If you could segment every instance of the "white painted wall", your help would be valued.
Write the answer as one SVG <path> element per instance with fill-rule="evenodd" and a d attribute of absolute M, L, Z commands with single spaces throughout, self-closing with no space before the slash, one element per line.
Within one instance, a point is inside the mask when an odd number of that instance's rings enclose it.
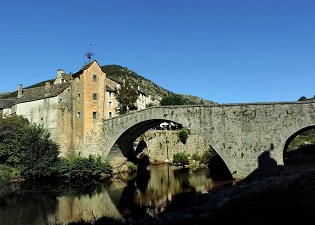
<path fill-rule="evenodd" d="M 48 129 L 51 134 L 51 136 L 52 140 L 56 140 L 57 132 L 57 126 L 58 105 L 58 101 L 59 101 L 58 97 L 53 97 L 51 98 L 43 99 L 35 101 L 30 102 L 20 103 L 16 105 L 16 114 L 25 116 L 30 122 L 39 124 L 43 124 L 46 129 Z"/>

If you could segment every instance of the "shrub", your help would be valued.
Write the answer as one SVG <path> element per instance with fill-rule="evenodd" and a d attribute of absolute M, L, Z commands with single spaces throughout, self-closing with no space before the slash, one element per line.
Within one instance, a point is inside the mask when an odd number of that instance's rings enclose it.
<path fill-rule="evenodd" d="M 189 165 L 189 155 L 187 153 L 183 152 L 184 153 L 175 153 L 173 156 L 173 163 L 176 165 Z"/>
<path fill-rule="evenodd" d="M 179 137 L 180 141 L 184 144 L 186 144 L 188 137 L 190 133 L 190 130 L 187 128 L 183 128 L 179 133 Z"/>
<path fill-rule="evenodd" d="M 68 159 L 64 159 L 69 165 L 69 171 L 65 170 L 66 174 L 64 174 L 72 180 L 75 180 L 80 179 L 78 180 L 93 179 L 97 178 L 99 179 L 103 177 L 104 175 L 113 173 L 112 172 L 112 167 L 108 161 L 102 160 L 101 156 L 95 157 L 91 155 L 88 157 L 75 157 Z"/>

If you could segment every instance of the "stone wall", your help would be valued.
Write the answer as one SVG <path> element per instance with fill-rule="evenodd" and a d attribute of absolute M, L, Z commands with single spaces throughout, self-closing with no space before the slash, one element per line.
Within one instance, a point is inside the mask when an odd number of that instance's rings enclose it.
<path fill-rule="evenodd" d="M 202 156 L 203 152 L 209 149 L 209 145 L 206 140 L 192 131 L 188 136 L 188 139 L 184 145 L 179 138 L 179 131 L 165 130 L 149 130 L 140 136 L 134 143 L 138 143 L 143 140 L 146 144 L 146 148 L 142 151 L 149 156 L 151 162 L 164 162 L 169 160 L 172 161 L 173 159 L 173 155 L 176 153 L 184 152 L 190 155 L 197 154 Z"/>
<path fill-rule="evenodd" d="M 209 106 L 165 106 L 153 107 L 104 121 L 103 130 L 100 134 L 103 138 L 99 145 L 103 150 L 103 156 L 107 157 L 113 145 L 117 144 L 123 155 L 127 155 L 129 147 L 135 140 L 149 129 L 165 121 L 168 122 L 172 121 L 181 124 L 202 137 L 209 143 L 224 161 L 234 178 L 241 179 L 250 175 L 259 176 L 271 175 L 277 173 L 278 166 L 283 166 L 283 152 L 287 143 L 292 137 L 302 130 L 315 126 L 315 102 L 277 102 L 271 103 L 232 104 Z"/>

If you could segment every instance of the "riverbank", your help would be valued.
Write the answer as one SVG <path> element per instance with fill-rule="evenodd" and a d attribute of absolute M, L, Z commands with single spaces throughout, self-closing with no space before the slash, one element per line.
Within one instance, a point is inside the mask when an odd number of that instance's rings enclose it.
<path fill-rule="evenodd" d="M 289 164 L 285 170 L 280 171 L 280 175 L 269 177 L 254 181 L 248 181 L 244 180 L 239 182 L 235 185 L 230 187 L 219 188 L 208 192 L 199 196 L 187 198 L 185 202 L 177 203 L 176 202 L 161 214 L 152 224 L 196 224 L 200 225 L 209 224 L 214 225 L 218 224 L 249 225 L 291 224 L 314 224 L 313 218 L 315 207 L 315 158 L 314 156 L 307 158 L 299 158 L 295 162 L 299 161 L 300 165 Z"/>
<path fill-rule="evenodd" d="M 212 190 L 197 196 L 191 195 L 187 195 L 184 201 L 182 199 L 176 202 L 176 195 L 172 204 L 156 218 L 147 217 L 137 221 L 133 218 L 126 219 L 125 224 L 157 225 L 172 224 L 188 224 L 203 225 L 207 224 L 216 225 L 222 224 L 245 225 L 267 225 L 275 224 L 279 225 L 283 224 L 287 225 L 292 224 L 314 224 L 313 218 L 315 207 L 315 157 L 311 156 L 307 158 L 299 158 L 295 160 L 296 165 L 289 162 L 285 169 L 281 170 L 279 176 L 268 177 L 252 181 L 243 180 L 238 182 L 232 186 L 226 186 Z"/>

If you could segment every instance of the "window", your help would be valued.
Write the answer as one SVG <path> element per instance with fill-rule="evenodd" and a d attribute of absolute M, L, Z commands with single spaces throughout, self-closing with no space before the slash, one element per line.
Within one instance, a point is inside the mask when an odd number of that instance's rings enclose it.
<path fill-rule="evenodd" d="M 78 93 L 77 96 L 77 101 L 80 101 L 80 93 Z"/>
<path fill-rule="evenodd" d="M 97 100 L 97 93 L 93 93 L 93 100 Z"/>
<path fill-rule="evenodd" d="M 112 118 L 112 112 L 108 112 L 108 117 L 111 118 Z"/>
<path fill-rule="evenodd" d="M 109 101 L 108 107 L 111 108 L 112 108 L 112 101 Z"/>
<path fill-rule="evenodd" d="M 92 78 L 93 82 L 97 82 L 97 75 L 93 74 Z"/>
<path fill-rule="evenodd" d="M 113 97 L 113 92 L 109 92 L 109 97 Z"/>
<path fill-rule="evenodd" d="M 77 119 L 80 119 L 81 115 L 81 113 L 79 112 L 77 112 Z"/>
<path fill-rule="evenodd" d="M 96 119 L 97 117 L 97 112 L 93 112 L 93 119 Z"/>

